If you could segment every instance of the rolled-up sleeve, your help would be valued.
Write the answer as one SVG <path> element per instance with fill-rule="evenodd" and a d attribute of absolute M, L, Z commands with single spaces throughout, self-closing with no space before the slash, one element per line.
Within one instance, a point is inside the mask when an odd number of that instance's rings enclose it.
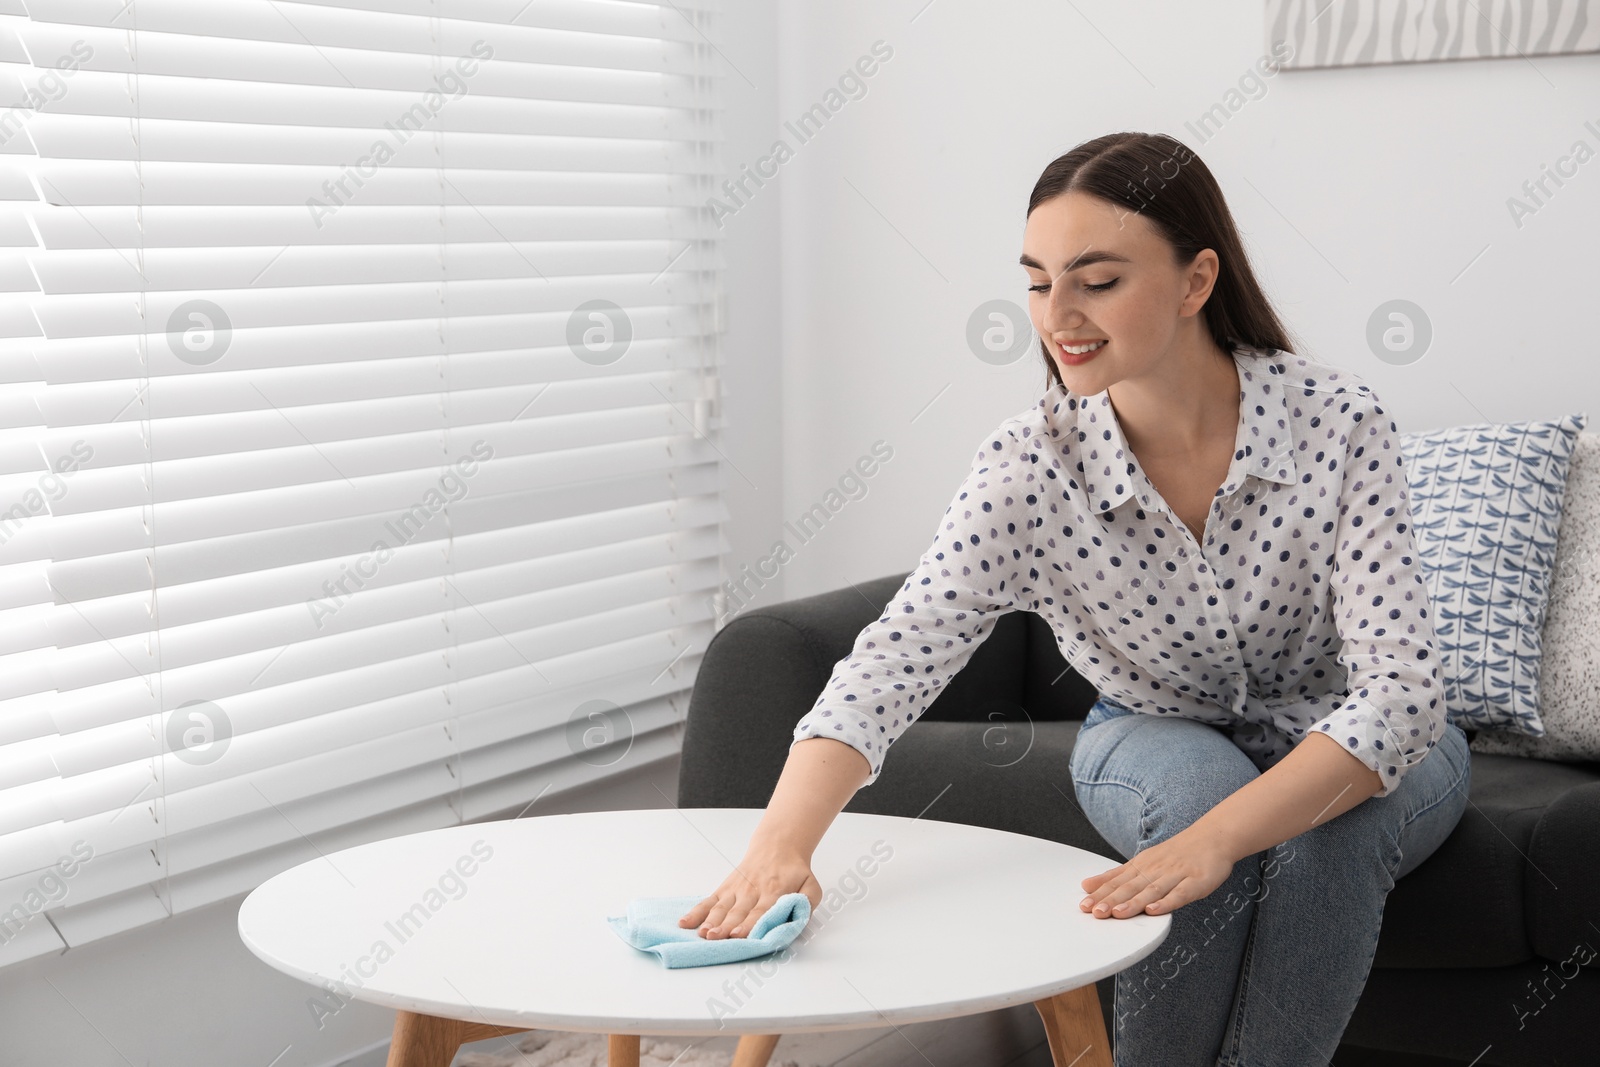
<path fill-rule="evenodd" d="M 1035 503 L 1035 458 L 1005 424 L 982 442 L 929 547 L 883 615 L 860 630 L 851 652 L 839 661 L 813 708 L 794 727 L 792 744 L 811 737 L 830 737 L 850 745 L 866 758 L 872 770 L 864 785 L 877 781 L 887 749 L 934 699 L 990 632 L 995 620 L 1018 606 L 1018 590 L 1033 566 L 1031 539 Z"/>
<path fill-rule="evenodd" d="M 1313 723 L 1310 729 L 1325 732 L 1381 777 L 1380 797 L 1395 791 L 1408 769 L 1422 760 L 1447 729 L 1432 611 L 1415 543 L 1407 481 L 1398 428 L 1370 389 L 1352 395 L 1354 427 L 1349 433 L 1330 582 L 1335 623 L 1342 640 L 1340 660 L 1347 674 L 1348 696 L 1337 709 Z"/>

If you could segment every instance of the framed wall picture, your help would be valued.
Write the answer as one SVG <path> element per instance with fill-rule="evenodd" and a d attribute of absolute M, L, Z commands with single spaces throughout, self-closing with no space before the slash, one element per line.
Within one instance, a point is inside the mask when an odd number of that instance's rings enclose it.
<path fill-rule="evenodd" d="M 1280 67 L 1286 70 L 1459 59 L 1512 58 L 1600 51 L 1600 0 L 1265 0 L 1266 50 L 1279 55 L 1288 52 Z"/>

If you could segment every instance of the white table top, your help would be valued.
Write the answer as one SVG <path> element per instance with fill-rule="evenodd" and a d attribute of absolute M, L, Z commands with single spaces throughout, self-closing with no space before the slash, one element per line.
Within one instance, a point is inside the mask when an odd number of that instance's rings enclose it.
<path fill-rule="evenodd" d="M 1155 950 L 1169 933 L 1170 915 L 1098 919 L 1078 910 L 1082 879 L 1121 862 L 1055 842 L 965 824 L 844 812 L 830 826 L 812 861 L 825 898 L 787 951 L 736 963 L 669 969 L 655 955 L 629 947 L 604 921 L 639 896 L 709 896 L 742 856 L 763 809 L 667 809 L 553 815 L 469 824 L 369 843 L 306 862 L 265 881 L 243 901 L 238 918 L 241 939 L 265 963 L 319 987 L 343 982 L 354 999 L 409 1011 L 505 1026 L 618 1034 L 710 1036 L 751 1033 L 797 1033 L 906 1024 L 997 1010 L 1083 986 L 1131 965 Z"/>

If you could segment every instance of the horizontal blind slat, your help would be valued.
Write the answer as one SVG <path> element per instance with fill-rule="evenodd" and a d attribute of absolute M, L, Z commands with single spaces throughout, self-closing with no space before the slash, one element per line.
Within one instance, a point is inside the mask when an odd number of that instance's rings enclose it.
<path fill-rule="evenodd" d="M 430 54 L 341 50 L 334 67 L 327 51 L 301 41 L 277 42 L 211 37 L 198 40 L 190 35 L 144 30 L 135 32 L 138 64 L 128 49 L 129 30 L 34 22 L 20 26 L 13 35 L 0 34 L 0 59 L 23 65 L 16 73 L 19 94 L 29 55 L 41 57 L 45 68 L 65 59 L 76 71 L 133 73 L 137 70 L 149 75 L 249 81 L 290 87 L 316 86 L 331 90 L 371 89 L 420 93 L 439 89 L 444 70 L 453 69 L 476 95 L 507 98 L 715 109 L 719 98 L 713 87 L 722 75 L 653 69 L 626 69 L 634 53 L 627 41 L 608 60 L 584 67 L 570 63 L 484 60 L 469 52 L 443 63 Z M 42 96 L 48 100 L 62 90 L 52 84 Z M 455 81 L 446 81 L 442 91 L 456 92 Z"/>

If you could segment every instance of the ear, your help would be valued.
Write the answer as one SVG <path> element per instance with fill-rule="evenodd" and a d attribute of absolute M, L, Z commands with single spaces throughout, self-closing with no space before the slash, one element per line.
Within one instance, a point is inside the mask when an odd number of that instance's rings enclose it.
<path fill-rule="evenodd" d="M 1198 252 L 1187 269 L 1188 288 L 1179 310 L 1180 315 L 1186 317 L 1195 314 L 1202 308 L 1209 298 L 1220 272 L 1220 260 L 1214 250 L 1206 248 Z"/>

